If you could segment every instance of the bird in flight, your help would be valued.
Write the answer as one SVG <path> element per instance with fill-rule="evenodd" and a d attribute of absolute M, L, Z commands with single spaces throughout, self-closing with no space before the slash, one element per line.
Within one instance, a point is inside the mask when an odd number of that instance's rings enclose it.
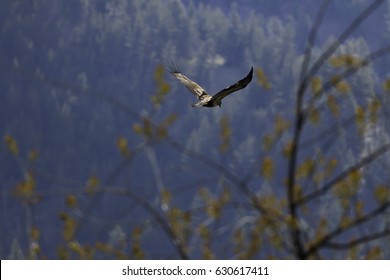
<path fill-rule="evenodd" d="M 253 66 L 247 76 L 240 80 L 234 84 L 220 91 L 212 96 L 207 93 L 203 88 L 180 72 L 180 69 L 176 65 L 172 64 L 168 66 L 170 73 L 174 76 L 190 91 L 200 100 L 191 107 L 213 107 L 217 106 L 221 107 L 222 99 L 232 93 L 244 88 L 251 82 L 253 74 Z"/>

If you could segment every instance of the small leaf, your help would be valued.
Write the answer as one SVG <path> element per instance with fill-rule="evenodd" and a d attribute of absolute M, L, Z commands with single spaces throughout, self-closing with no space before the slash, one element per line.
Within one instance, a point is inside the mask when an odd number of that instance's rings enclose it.
<path fill-rule="evenodd" d="M 340 93 L 345 94 L 351 91 L 351 87 L 350 84 L 343 80 L 339 81 L 335 86 L 335 87 Z"/>
<path fill-rule="evenodd" d="M 359 106 L 357 106 L 357 109 L 356 107 L 355 112 L 356 122 L 360 125 L 364 124 L 365 120 L 365 112 L 363 108 Z"/>
<path fill-rule="evenodd" d="M 342 207 L 347 208 L 350 206 L 351 202 L 351 197 L 355 196 L 360 188 L 360 184 L 362 179 L 362 175 L 361 171 L 357 170 L 353 170 L 355 171 L 350 172 L 347 177 L 343 180 L 339 182 L 334 186 L 333 190 L 336 196 L 340 199 Z"/>
<path fill-rule="evenodd" d="M 365 120 L 366 118 L 366 113 L 364 109 L 362 107 L 358 106 L 357 106 L 355 110 L 355 118 L 357 127 L 359 134 L 363 134 L 365 130 L 366 126 Z"/>
<path fill-rule="evenodd" d="M 206 260 L 210 260 L 215 259 L 214 253 L 213 252 L 209 244 L 203 244 L 202 247 L 202 259 Z"/>
<path fill-rule="evenodd" d="M 289 140 L 284 146 L 282 152 L 283 156 L 288 159 L 290 158 L 292 152 L 293 146 L 293 140 Z"/>
<path fill-rule="evenodd" d="M 158 127 L 157 127 L 155 132 L 157 139 L 161 140 L 167 137 L 168 134 L 167 129 L 165 126 L 160 126 Z"/>
<path fill-rule="evenodd" d="M 334 85 L 335 85 L 343 79 L 338 75 L 332 75 L 330 78 L 331 83 Z"/>
<path fill-rule="evenodd" d="M 82 255 L 82 250 L 83 252 L 81 245 L 76 241 L 70 241 L 68 244 L 68 248 L 72 251 L 79 255 Z"/>
<path fill-rule="evenodd" d="M 171 88 L 169 84 L 165 82 L 161 83 L 161 84 L 159 88 L 159 94 L 163 96 L 164 96 L 171 91 Z M 163 101 L 162 99 L 161 102 Z"/>
<path fill-rule="evenodd" d="M 263 141 L 263 149 L 266 151 L 270 151 L 274 144 L 275 143 L 274 138 L 271 134 L 266 134 L 263 138 L 262 143 Z"/>
<path fill-rule="evenodd" d="M 322 78 L 317 76 L 314 76 L 311 81 L 311 90 L 313 94 L 315 96 L 320 94 L 322 90 Z"/>
<path fill-rule="evenodd" d="M 75 208 L 77 205 L 77 199 L 75 195 L 68 195 L 65 200 L 66 205 L 70 208 Z"/>
<path fill-rule="evenodd" d="M 220 134 L 219 134 L 221 142 L 220 145 L 220 151 L 223 153 L 227 152 L 230 146 L 231 140 L 231 135 L 232 133 L 229 121 L 229 118 L 225 116 L 223 116 L 220 120 Z"/>
<path fill-rule="evenodd" d="M 312 124 L 316 125 L 320 123 L 321 115 L 320 111 L 316 108 L 314 107 L 309 110 L 308 118 L 309 120 Z"/>
<path fill-rule="evenodd" d="M 277 138 L 281 136 L 283 132 L 284 132 L 290 127 L 290 123 L 289 121 L 282 118 L 281 116 L 277 115 L 275 118 L 274 131 Z"/>
<path fill-rule="evenodd" d="M 304 195 L 301 185 L 298 184 L 297 183 L 293 189 L 294 193 L 293 194 L 294 200 L 298 200 L 302 199 Z"/>
<path fill-rule="evenodd" d="M 190 224 L 192 217 L 191 211 L 186 211 L 184 212 L 183 213 L 183 220 L 187 225 Z"/>
<path fill-rule="evenodd" d="M 162 189 L 160 196 L 161 194 L 161 200 L 162 204 L 168 205 L 170 202 L 172 197 L 171 196 L 171 192 L 167 189 L 163 188 L 165 189 Z"/>
<path fill-rule="evenodd" d="M 35 161 L 38 157 L 38 152 L 35 150 L 31 150 L 28 155 L 28 159 L 31 161 Z"/>
<path fill-rule="evenodd" d="M 384 203 L 388 201 L 389 200 L 389 196 L 390 192 L 389 191 L 389 187 L 388 187 L 384 185 L 380 185 L 376 187 L 374 191 L 374 197 L 378 203 Z"/>
<path fill-rule="evenodd" d="M 276 234 L 272 234 L 270 237 L 270 241 L 273 246 L 278 249 L 282 249 L 281 248 L 283 244 L 283 241 L 281 235 Z"/>
<path fill-rule="evenodd" d="M 342 92 L 343 88 L 344 86 L 345 88 L 345 85 L 340 87 L 339 89 L 339 85 L 343 83 L 344 82 L 341 76 L 337 75 L 333 75 L 332 77 L 331 75 L 330 81 L 331 85 L 337 90 L 341 92 Z"/>
<path fill-rule="evenodd" d="M 299 227 L 299 222 L 297 218 L 295 217 L 290 216 L 292 215 L 287 215 L 286 218 L 286 223 L 290 230 L 291 229 L 298 229 Z"/>
<path fill-rule="evenodd" d="M 138 239 L 142 236 L 143 230 L 143 228 L 139 226 L 138 226 L 134 228 L 132 232 L 132 234 L 133 238 Z"/>
<path fill-rule="evenodd" d="M 306 178 L 313 172 L 315 168 L 315 164 L 314 160 L 310 158 L 306 158 L 298 167 L 297 169 L 297 173 L 296 175 L 298 179 L 302 179 Z"/>
<path fill-rule="evenodd" d="M 358 200 L 357 202 L 356 200 L 355 206 L 355 210 L 357 217 L 362 217 L 364 213 L 364 202 L 360 200 Z"/>
<path fill-rule="evenodd" d="M 343 66 L 343 61 L 338 57 L 332 57 L 331 59 L 330 57 L 329 63 L 334 67 L 338 68 Z"/>
<path fill-rule="evenodd" d="M 159 81 L 163 79 L 165 71 L 165 69 L 163 65 L 162 64 L 158 64 L 156 68 L 154 73 L 154 77 L 155 81 Z"/>
<path fill-rule="evenodd" d="M 263 177 L 268 180 L 272 179 L 272 178 L 274 171 L 274 163 L 272 158 L 270 157 L 265 157 L 262 162 L 261 171 L 262 172 L 260 172 Z"/>
<path fill-rule="evenodd" d="M 74 239 L 74 235 L 76 227 L 76 221 L 70 216 L 66 214 L 66 215 L 63 216 L 64 223 L 63 232 L 63 237 L 65 241 L 70 241 Z"/>
<path fill-rule="evenodd" d="M 39 200 L 40 196 L 36 193 L 35 186 L 36 188 L 36 182 L 34 177 L 32 173 L 28 172 L 25 177 L 23 181 L 15 186 L 13 193 L 19 198 L 26 201 L 31 203 L 35 203 Z"/>
<path fill-rule="evenodd" d="M 30 235 L 32 240 L 36 241 L 39 240 L 40 236 L 40 232 L 38 228 L 34 227 L 32 227 L 31 230 Z"/>
<path fill-rule="evenodd" d="M 164 120 L 163 125 L 165 126 L 169 126 L 173 124 L 177 119 L 177 115 L 173 113 L 172 113 L 170 114 L 169 114 L 167 118 Z"/>
<path fill-rule="evenodd" d="M 141 135 L 143 132 L 142 124 L 141 126 L 139 123 L 134 123 L 132 127 L 134 132 L 137 134 Z"/>
<path fill-rule="evenodd" d="M 331 112 L 333 116 L 337 118 L 339 115 L 339 107 L 337 103 L 336 99 L 333 95 L 329 95 L 327 99 L 327 103 L 328 107 Z"/>
<path fill-rule="evenodd" d="M 243 229 L 242 228 L 238 228 L 233 231 L 233 241 L 234 245 L 235 245 L 233 250 L 235 254 L 239 254 L 242 253 L 242 249 L 244 248 L 245 244 L 245 234 Z"/>
<path fill-rule="evenodd" d="M 121 136 L 117 139 L 117 146 L 122 156 L 127 157 L 130 155 L 130 151 L 128 147 L 128 141 L 125 137 Z"/>
<path fill-rule="evenodd" d="M 344 57 L 344 62 L 345 66 L 352 67 L 356 67 L 360 65 L 361 63 L 360 59 L 357 56 L 349 54 L 345 54 Z"/>
<path fill-rule="evenodd" d="M 201 224 L 198 228 L 198 233 L 202 239 L 209 240 L 211 235 L 210 236 L 210 232 L 209 230 L 206 226 L 202 225 Z"/>
<path fill-rule="evenodd" d="M 345 67 L 358 67 L 361 63 L 359 59 L 355 56 L 350 54 L 341 54 L 330 58 L 329 62 L 332 66 L 336 68 Z"/>
<path fill-rule="evenodd" d="M 374 260 L 382 258 L 382 251 L 380 247 L 376 246 L 372 247 L 374 248 L 370 248 L 365 257 L 366 260 Z"/>
<path fill-rule="evenodd" d="M 378 116 L 378 112 L 381 106 L 381 104 L 378 99 L 373 99 L 372 101 L 371 99 L 368 105 L 368 113 L 369 119 L 372 124 L 376 124 Z"/>
<path fill-rule="evenodd" d="M 257 79 L 257 80 L 262 87 L 266 90 L 269 90 L 271 87 L 271 85 L 262 68 L 257 68 L 255 72 Z"/>
<path fill-rule="evenodd" d="M 313 242 L 316 242 L 322 239 L 324 235 L 325 235 L 328 228 L 328 225 L 329 223 L 326 217 L 320 217 L 317 225 L 315 229 L 315 233 Z"/>
<path fill-rule="evenodd" d="M 347 178 L 348 179 L 348 183 L 353 186 L 359 185 L 362 179 L 362 175 L 361 171 L 357 170 L 355 170 L 351 172 Z"/>
<path fill-rule="evenodd" d="M 165 69 L 163 65 L 158 65 L 155 70 L 154 74 L 154 78 L 156 86 L 156 90 L 155 94 L 150 97 L 151 100 L 154 106 L 160 106 L 164 101 L 166 96 L 171 90 L 171 89 L 170 85 L 166 82 L 164 78 L 165 76 Z"/>
<path fill-rule="evenodd" d="M 15 156 L 17 156 L 19 153 L 19 151 L 17 143 L 15 139 L 10 135 L 6 135 L 4 138 L 4 141 L 6 145 L 8 150 Z"/>
<path fill-rule="evenodd" d="M 66 260 L 70 258 L 69 253 L 69 251 L 67 249 L 64 245 L 60 244 L 57 249 L 57 254 L 59 259 L 62 260 Z"/>
<path fill-rule="evenodd" d="M 85 191 L 90 194 L 96 192 L 97 189 L 100 182 L 97 176 L 96 175 L 92 175 L 88 180 L 86 184 Z"/>
<path fill-rule="evenodd" d="M 206 212 L 210 218 L 214 218 L 215 219 L 221 216 L 222 210 L 222 208 L 223 204 L 218 200 L 214 200 L 209 203 L 206 208 Z"/>
<path fill-rule="evenodd" d="M 384 91 L 389 92 L 390 92 L 390 77 L 388 78 L 383 82 L 382 86 L 384 90 Z"/>

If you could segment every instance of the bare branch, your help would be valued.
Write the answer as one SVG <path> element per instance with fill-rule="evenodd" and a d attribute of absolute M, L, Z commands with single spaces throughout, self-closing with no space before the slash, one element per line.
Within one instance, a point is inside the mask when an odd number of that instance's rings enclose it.
<path fill-rule="evenodd" d="M 309 65 L 310 64 L 312 48 L 314 44 L 317 33 L 330 2 L 330 0 L 324 0 L 322 3 L 321 7 L 319 8 L 318 13 L 315 19 L 315 22 L 312 27 L 309 34 L 304 56 L 304 59 L 302 64 L 301 75 L 301 83 L 305 79 Z"/>
<path fill-rule="evenodd" d="M 325 62 L 337 49 L 360 25 L 373 12 L 385 1 L 383 0 L 377 0 L 370 5 L 359 15 L 351 23 L 338 38 L 319 58 L 307 72 L 303 79 L 302 78 L 296 94 L 297 97 L 295 109 L 295 118 L 292 142 L 291 154 L 288 167 L 287 195 L 288 207 L 290 215 L 293 220 L 297 220 L 297 204 L 294 200 L 294 193 L 296 182 L 295 174 L 297 165 L 299 150 L 299 146 L 301 134 L 306 117 L 305 111 L 303 109 L 304 94 L 310 80 L 323 65 Z M 310 57 L 305 57 L 302 70 L 303 74 L 309 63 L 311 52 L 311 45 L 314 41 L 316 33 L 328 4 L 327 2 L 324 2 L 320 9 L 308 40 L 309 40 L 305 55 Z M 301 231 L 299 227 L 293 227 L 290 233 L 295 249 L 296 258 L 303 259 L 307 257 L 304 251 L 301 238 Z M 341 180 L 346 177 L 351 171 L 348 172 L 339 178 L 337 179 Z M 319 191 L 319 195 L 323 194 Z"/>
<path fill-rule="evenodd" d="M 143 208 L 155 219 L 162 229 L 167 235 L 172 244 L 176 250 L 181 259 L 190 259 L 186 251 L 184 246 L 179 238 L 172 229 L 162 214 L 157 210 L 146 200 L 142 197 L 132 192 L 125 188 L 115 187 L 109 186 L 105 186 L 104 188 L 95 190 L 96 195 L 108 194 L 112 194 L 117 195 L 122 197 L 126 197 L 130 199 Z M 85 194 L 85 190 L 82 189 L 83 183 L 71 181 L 48 174 L 41 171 L 37 175 L 50 180 L 58 181 L 62 184 L 76 186 L 79 191 Z M 76 226 L 84 220 L 90 213 L 91 203 L 87 207 L 87 215 L 83 215 L 82 219 L 76 224 Z M 92 202 L 96 202 L 96 200 L 92 200 Z M 76 229 L 75 234 L 76 236 Z"/>
<path fill-rule="evenodd" d="M 364 237 L 354 239 L 349 242 L 345 243 L 327 242 L 329 243 L 324 244 L 323 247 L 332 248 L 332 249 L 341 250 L 347 250 L 349 249 L 357 246 L 363 244 L 382 238 L 389 236 L 390 236 L 390 229 L 385 229 L 383 231 L 363 236 Z"/>
<path fill-rule="evenodd" d="M 306 80 L 310 80 L 318 71 L 322 67 L 325 62 L 338 48 L 365 20 L 382 4 L 386 1 L 384 0 L 376 0 L 359 14 L 337 39 L 319 58 L 310 69 L 306 76 Z"/>
<path fill-rule="evenodd" d="M 390 143 L 387 143 L 370 154 L 363 158 L 358 162 L 352 166 L 351 166 L 342 172 L 330 181 L 317 190 L 311 193 L 296 201 L 297 206 L 301 206 L 323 195 L 338 183 L 348 177 L 352 172 L 356 171 L 369 164 L 390 150 Z"/>
<path fill-rule="evenodd" d="M 152 205 L 144 199 L 136 194 L 125 189 L 119 188 L 110 188 L 104 191 L 121 196 L 126 196 L 132 200 L 139 204 L 160 224 L 161 228 L 165 231 L 169 238 L 169 239 L 179 255 L 183 259 L 189 259 L 189 258 L 179 237 L 175 233 L 172 229 L 169 224 L 166 220 L 158 211 L 154 209 Z"/>
<path fill-rule="evenodd" d="M 291 218 L 294 222 L 297 218 L 296 206 L 294 201 L 295 177 L 295 172 L 297 163 L 298 151 L 298 145 L 300 141 L 301 131 L 304 119 L 302 114 L 303 98 L 306 87 L 309 79 L 307 77 L 307 69 L 310 62 L 312 46 L 313 46 L 317 32 L 323 17 L 330 2 L 325 0 L 320 8 L 313 26 L 310 32 L 301 71 L 301 81 L 297 93 L 297 98 L 295 110 L 295 114 L 294 131 L 292 143 L 291 154 L 289 162 L 288 170 L 287 193 L 288 207 Z M 301 238 L 301 233 L 299 227 L 293 227 L 290 232 L 291 237 L 294 245 L 295 254 L 298 259 L 305 259 Z"/>
<path fill-rule="evenodd" d="M 390 44 L 388 46 L 381 48 L 376 51 L 371 53 L 361 60 L 356 66 L 348 68 L 339 75 L 342 81 L 343 80 L 353 75 L 359 70 L 375 60 L 385 55 L 386 54 L 390 53 Z M 329 80 L 323 86 L 320 92 L 316 93 L 308 102 L 308 104 L 304 110 L 303 114 L 305 119 L 306 119 L 314 105 L 314 103 L 322 97 L 324 93 L 325 93 L 336 85 L 333 81 Z M 318 108 L 324 106 L 324 103 L 318 106 Z"/>
<path fill-rule="evenodd" d="M 370 220 L 383 213 L 389 208 L 390 208 L 390 202 L 386 202 L 375 209 L 368 214 L 362 217 L 356 218 L 356 219 L 345 226 L 340 226 L 334 230 L 327 234 L 314 244 L 309 247 L 306 251 L 307 256 L 308 255 L 315 254 L 319 249 L 329 243 L 329 241 L 350 229 L 360 225 Z"/>
<path fill-rule="evenodd" d="M 331 136 L 339 135 L 339 133 L 335 132 L 338 129 L 335 126 L 346 128 L 347 127 L 355 122 L 356 118 L 355 116 L 351 116 L 332 127 L 327 128 L 322 131 L 316 135 L 306 140 L 305 140 L 300 144 L 302 148 L 300 149 L 306 149 L 312 146 L 313 144 L 318 143 L 319 140 L 324 140 L 326 137 Z"/>

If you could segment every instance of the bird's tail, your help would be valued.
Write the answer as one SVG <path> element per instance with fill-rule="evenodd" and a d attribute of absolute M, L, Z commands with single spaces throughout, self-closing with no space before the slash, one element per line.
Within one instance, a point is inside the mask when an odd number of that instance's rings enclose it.
<path fill-rule="evenodd" d="M 193 106 L 191 107 L 202 107 L 204 105 L 202 101 L 199 102 L 191 105 Z"/>

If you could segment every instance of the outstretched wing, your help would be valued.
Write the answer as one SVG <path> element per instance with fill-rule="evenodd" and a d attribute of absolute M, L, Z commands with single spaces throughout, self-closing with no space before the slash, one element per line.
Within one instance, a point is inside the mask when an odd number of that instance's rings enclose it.
<path fill-rule="evenodd" d="M 211 99 L 211 96 L 208 94 L 206 92 L 203 88 L 193 81 L 181 73 L 181 72 L 177 66 L 173 64 L 171 64 L 167 66 L 169 70 L 170 73 L 174 76 L 190 91 L 200 100 L 202 100 L 208 97 Z"/>
<path fill-rule="evenodd" d="M 212 97 L 212 101 L 215 101 L 216 103 L 220 103 L 217 101 L 221 101 L 223 98 L 232 93 L 242 89 L 244 88 L 251 82 L 253 74 L 253 67 L 251 67 L 251 69 L 247 76 L 244 78 L 240 80 L 233 85 L 229 86 L 228 88 L 224 89 L 217 93 Z"/>

